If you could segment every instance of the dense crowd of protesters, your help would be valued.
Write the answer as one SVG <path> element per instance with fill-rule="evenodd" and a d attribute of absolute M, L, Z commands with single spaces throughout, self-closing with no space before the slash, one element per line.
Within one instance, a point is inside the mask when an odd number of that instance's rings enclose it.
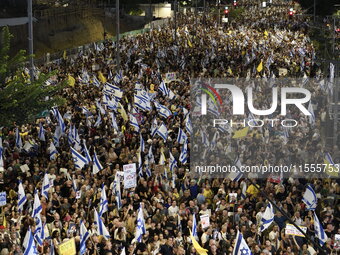
<path fill-rule="evenodd" d="M 212 254 L 232 254 L 237 230 L 241 231 L 253 253 L 257 255 L 269 254 L 304 255 L 317 254 L 317 248 L 303 237 L 287 235 L 285 229 L 288 219 L 276 210 L 275 221 L 269 229 L 260 234 L 258 230 L 267 202 L 256 187 L 245 178 L 235 182 L 227 178 L 193 178 L 189 170 L 189 160 L 182 164 L 179 159 L 182 146 L 176 141 L 179 128 L 185 129 L 186 111 L 191 111 L 190 90 L 190 77 L 232 78 L 271 78 L 284 76 L 306 80 L 304 87 L 311 91 L 313 107 L 316 118 L 314 125 L 293 111 L 288 114 L 301 120 L 301 125 L 289 132 L 288 142 L 281 139 L 281 127 L 255 129 L 246 138 L 230 142 L 233 150 L 243 164 L 256 165 L 268 160 L 271 164 L 315 162 L 323 164 L 325 152 L 329 152 L 335 162 L 340 162 L 340 150 L 336 147 L 326 149 L 321 130 L 324 126 L 327 113 L 327 98 L 331 91 L 316 61 L 317 54 L 308 35 L 308 21 L 288 17 L 289 4 L 285 2 L 263 9 L 250 4 L 240 16 L 219 28 L 215 18 L 189 15 L 179 17 L 176 32 L 173 24 L 138 35 L 120 39 L 122 77 L 117 79 L 118 70 L 115 61 L 115 44 L 110 39 L 98 44 L 95 50 L 88 49 L 75 56 L 39 67 L 40 73 L 58 69 L 58 74 L 49 82 L 67 80 L 70 76 L 76 78 L 76 82 L 63 90 L 62 95 L 68 100 L 66 105 L 58 107 L 66 125 L 66 131 L 55 144 L 59 156 L 51 161 L 49 148 L 59 121 L 52 115 L 19 127 L 23 144 L 30 143 L 29 150 L 17 148 L 16 143 L 15 128 L 3 127 L 1 131 L 4 161 L 4 181 L 3 188 L 7 194 L 7 205 L 1 209 L 4 216 L 3 226 L 0 230 L 0 254 L 23 254 L 23 243 L 27 230 L 36 224 L 32 216 L 34 193 L 38 189 L 42 207 L 41 218 L 45 226 L 45 242 L 39 249 L 40 254 L 58 254 L 58 245 L 74 236 L 78 253 L 80 238 L 80 221 L 84 222 L 91 236 L 86 243 L 86 254 L 108 255 L 121 253 L 122 248 L 126 247 L 126 254 L 197 254 L 189 237 L 195 215 L 197 222 L 198 242 Z M 339 247 L 336 240 L 339 229 L 339 206 L 338 199 L 340 188 L 337 179 L 319 179 L 289 178 L 276 182 L 269 179 L 252 179 L 297 225 L 307 227 L 307 234 L 314 237 L 313 216 L 306 209 L 301 199 L 307 183 L 311 183 L 319 198 L 316 212 L 329 238 L 324 247 L 328 254 L 337 254 Z M 72 127 L 76 127 L 81 141 L 85 141 L 91 155 L 95 152 L 104 169 L 93 175 L 91 165 L 76 169 L 71 156 L 68 134 L 72 132 Z M 143 172 L 138 177 L 137 188 L 126 189 L 121 185 L 122 208 L 118 210 L 113 186 L 119 171 L 123 171 L 123 165 L 133 163 L 140 164 L 138 157 L 141 136 L 145 142 L 145 149 L 141 153 Z M 154 108 L 149 111 L 135 110 L 133 106 L 135 91 L 141 88 L 148 92 L 161 104 L 171 110 L 172 114 L 166 118 L 161 117 Z M 103 96 L 103 82 L 101 76 L 110 83 L 116 83 L 123 91 L 120 111 L 114 110 L 119 132 L 114 128 L 109 114 L 110 110 Z M 94 208 L 98 208 L 102 187 L 106 188 L 109 210 L 101 217 L 110 234 L 109 240 L 99 236 L 94 221 Z M 137 211 L 142 202 L 146 228 L 141 242 L 135 241 Z M 157 89 L 168 72 L 176 72 L 176 80 L 166 84 L 176 96 L 171 100 Z M 159 135 L 151 136 L 153 119 L 166 125 L 169 135 L 165 141 Z M 18 180 L 22 181 L 27 198 L 23 211 L 19 212 L 17 202 Z M 271 92 L 260 83 L 253 87 L 258 95 L 257 103 L 267 102 L 265 96 Z M 40 193 L 45 172 L 53 185 L 47 199 Z M 138 133 L 124 116 L 132 112 L 140 124 Z M 202 229 L 199 216 L 208 214 L 210 218 L 210 226 Z M 178 163 L 173 172 L 169 170 L 170 152 Z M 45 142 L 38 139 L 40 123 L 46 132 Z M 163 154 L 165 159 L 165 172 L 157 170 Z M 243 185 L 247 185 L 246 197 L 241 196 Z M 230 193 L 238 193 L 237 199 L 230 199 Z M 147 160 L 152 174 L 147 174 Z M 188 149 L 190 154 L 190 134 L 186 131 L 189 138 Z M 25 163 L 30 170 L 22 170 Z M 96 86 L 94 77 L 101 81 Z M 150 162 L 150 153 L 155 159 Z"/>

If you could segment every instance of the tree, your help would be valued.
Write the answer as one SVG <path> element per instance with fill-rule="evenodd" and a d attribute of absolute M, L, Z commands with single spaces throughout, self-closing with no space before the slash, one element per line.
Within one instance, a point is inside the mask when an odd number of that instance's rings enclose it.
<path fill-rule="evenodd" d="M 26 51 L 21 49 L 14 57 L 9 57 L 10 44 L 10 40 L 12 36 L 9 31 L 8 27 L 4 27 L 2 30 L 0 44 L 0 122 L 0 126 L 10 126 L 14 124 L 22 124 L 33 120 L 40 113 L 45 110 L 50 108 L 55 105 L 60 105 L 65 103 L 65 99 L 58 95 L 65 85 L 63 83 L 47 86 L 46 81 L 54 75 L 56 75 L 56 72 L 52 72 L 45 74 L 41 73 L 38 78 L 31 83 L 29 81 L 29 75 L 24 70 L 24 66 L 27 60 Z"/>

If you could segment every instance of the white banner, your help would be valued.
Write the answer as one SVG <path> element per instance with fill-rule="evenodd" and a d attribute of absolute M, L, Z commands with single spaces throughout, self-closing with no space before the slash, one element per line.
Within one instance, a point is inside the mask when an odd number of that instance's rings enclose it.
<path fill-rule="evenodd" d="M 201 215 L 200 218 L 202 226 L 203 229 L 209 227 L 210 225 L 210 220 L 209 215 Z"/>
<path fill-rule="evenodd" d="M 290 224 L 286 224 L 285 234 L 287 235 L 291 235 L 304 237 L 304 236 L 294 225 Z M 307 229 L 307 227 L 299 226 L 304 233 L 306 233 Z"/>
<path fill-rule="evenodd" d="M 137 181 L 136 168 L 136 164 L 135 163 L 131 164 L 123 165 L 124 177 L 124 189 L 126 189 L 133 188 L 137 186 Z"/>

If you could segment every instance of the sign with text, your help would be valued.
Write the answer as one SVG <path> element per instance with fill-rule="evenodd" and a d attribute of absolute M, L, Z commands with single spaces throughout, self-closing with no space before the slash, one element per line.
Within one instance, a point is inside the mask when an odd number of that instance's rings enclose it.
<path fill-rule="evenodd" d="M 202 226 L 203 229 L 209 227 L 210 225 L 210 220 L 209 215 L 201 215 L 200 218 Z"/>
<path fill-rule="evenodd" d="M 286 224 L 285 234 L 287 235 L 291 235 L 304 237 L 304 236 L 294 225 L 290 224 Z M 307 227 L 299 226 L 300 227 L 302 231 L 306 233 L 307 229 Z"/>
<path fill-rule="evenodd" d="M 137 186 L 137 180 L 136 182 L 137 177 L 136 172 L 136 164 L 135 163 L 131 164 L 123 165 L 124 177 L 124 189 L 126 189 L 133 188 Z"/>
<path fill-rule="evenodd" d="M 59 254 L 62 255 L 76 255 L 76 252 L 75 239 L 73 238 L 60 244 L 59 245 Z"/>

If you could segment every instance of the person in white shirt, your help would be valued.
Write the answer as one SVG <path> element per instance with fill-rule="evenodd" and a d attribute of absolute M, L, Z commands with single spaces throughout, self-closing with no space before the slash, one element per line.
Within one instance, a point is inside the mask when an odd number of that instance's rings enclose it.
<path fill-rule="evenodd" d="M 278 247 L 279 245 L 279 235 L 278 226 L 276 225 L 274 225 L 273 229 L 269 234 L 269 240 L 270 240 L 272 245 L 277 249 L 280 247 Z"/>
<path fill-rule="evenodd" d="M 168 208 L 168 215 L 173 217 L 177 217 L 179 210 L 178 206 L 177 205 L 176 201 L 172 201 L 172 205 Z"/>

